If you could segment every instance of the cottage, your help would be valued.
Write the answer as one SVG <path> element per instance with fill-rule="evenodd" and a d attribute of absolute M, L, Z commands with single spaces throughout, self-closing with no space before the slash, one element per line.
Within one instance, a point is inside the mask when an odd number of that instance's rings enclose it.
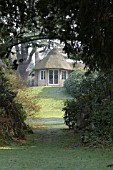
<path fill-rule="evenodd" d="M 46 57 L 39 61 L 37 61 L 34 69 L 35 71 L 35 85 L 42 86 L 63 86 L 64 82 L 68 77 L 69 73 L 73 71 L 73 65 L 66 61 L 66 60 L 62 54 L 58 51 L 59 50 L 55 48 L 51 50 Z"/>

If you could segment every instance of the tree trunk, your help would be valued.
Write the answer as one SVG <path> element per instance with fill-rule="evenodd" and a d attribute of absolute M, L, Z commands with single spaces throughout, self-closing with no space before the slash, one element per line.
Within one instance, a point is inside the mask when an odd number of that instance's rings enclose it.
<path fill-rule="evenodd" d="M 19 46 L 20 45 L 15 46 L 17 59 L 18 63 L 17 73 L 18 73 L 20 78 L 25 84 L 27 83 L 27 79 L 28 77 L 29 71 L 27 70 L 30 63 L 32 59 L 33 54 L 34 54 L 36 50 L 35 46 L 34 49 L 33 47 L 29 55 L 28 50 L 28 44 L 22 44 Z"/>

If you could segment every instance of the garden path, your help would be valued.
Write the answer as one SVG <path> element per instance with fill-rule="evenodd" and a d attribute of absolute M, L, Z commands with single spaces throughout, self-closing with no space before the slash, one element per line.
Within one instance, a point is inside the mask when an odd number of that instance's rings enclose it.
<path fill-rule="evenodd" d="M 67 93 L 65 88 L 61 87 L 33 87 L 35 88 L 31 89 L 33 95 L 37 97 L 37 101 L 39 105 L 41 108 L 39 112 L 34 114 L 34 117 L 30 118 L 27 119 L 27 121 L 33 128 L 34 133 L 45 133 L 45 137 L 48 134 L 53 136 L 54 131 L 56 135 L 58 133 L 60 132 L 64 129 L 68 129 L 68 127 L 64 124 L 64 120 L 63 117 L 64 113 L 62 110 L 62 109 L 64 106 L 64 101 L 71 98 L 71 96 Z"/>

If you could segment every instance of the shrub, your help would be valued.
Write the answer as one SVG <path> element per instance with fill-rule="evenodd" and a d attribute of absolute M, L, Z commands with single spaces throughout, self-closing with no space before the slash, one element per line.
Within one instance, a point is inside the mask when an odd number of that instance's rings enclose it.
<path fill-rule="evenodd" d="M 76 123 L 76 114 L 75 113 L 77 104 L 76 106 L 75 103 L 76 102 L 73 98 L 73 100 L 67 100 L 64 104 L 65 108 L 64 106 L 63 111 L 65 111 L 64 120 L 66 125 L 70 128 L 74 128 L 74 127 Z"/>
<path fill-rule="evenodd" d="M 5 141 L 9 141 L 15 139 L 13 138 L 23 139 L 25 136 L 25 130 L 27 127 L 24 121 L 25 121 L 26 117 L 26 113 L 23 108 L 21 104 L 17 103 L 15 100 L 15 98 L 17 94 L 17 92 L 12 91 L 12 89 L 8 79 L 6 78 L 5 73 L 1 67 L 0 68 L 0 139 L 4 139 Z"/>
<path fill-rule="evenodd" d="M 36 100 L 34 99 L 38 98 L 36 97 L 30 93 L 29 94 L 28 87 L 24 85 L 21 81 L 20 82 L 17 75 L 15 75 L 10 69 L 10 73 L 9 74 L 9 70 L 6 72 L 5 70 L 5 76 L 9 82 L 11 91 L 15 93 L 16 93 L 15 99 L 14 99 L 16 103 L 21 103 L 21 104 L 23 108 L 26 112 L 27 116 L 32 116 L 32 115 L 40 110 L 40 107 L 38 103 L 34 101 Z"/>
<path fill-rule="evenodd" d="M 65 105 L 63 109 L 65 111 L 64 118 L 65 124 L 67 120 L 73 122 L 73 128 L 77 131 L 79 131 L 81 135 L 81 139 L 83 143 L 87 143 L 100 144 L 105 145 L 112 144 L 113 138 L 113 73 L 112 71 L 108 73 L 102 73 L 90 75 L 89 76 L 84 78 L 81 82 L 80 87 L 74 95 L 75 99 L 68 101 L 65 102 Z M 69 121 L 68 123 L 68 127 L 70 125 Z"/>
<path fill-rule="evenodd" d="M 83 78 L 84 72 L 83 70 L 78 69 L 76 70 L 71 73 L 70 74 L 67 80 L 65 80 L 64 85 L 64 86 L 69 94 L 73 95 L 75 92 L 76 90 L 77 92 L 77 88 L 78 89 L 81 82 Z"/>

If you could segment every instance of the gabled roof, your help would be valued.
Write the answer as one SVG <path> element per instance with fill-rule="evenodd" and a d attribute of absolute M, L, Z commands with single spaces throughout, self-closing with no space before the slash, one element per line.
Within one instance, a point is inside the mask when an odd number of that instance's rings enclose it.
<path fill-rule="evenodd" d="M 34 69 L 36 70 L 45 69 L 62 69 L 69 70 L 73 70 L 73 66 L 72 68 L 71 64 L 68 63 L 64 57 L 58 50 L 58 49 L 55 48 L 51 50 L 46 57 L 41 60 L 37 62 Z"/>

